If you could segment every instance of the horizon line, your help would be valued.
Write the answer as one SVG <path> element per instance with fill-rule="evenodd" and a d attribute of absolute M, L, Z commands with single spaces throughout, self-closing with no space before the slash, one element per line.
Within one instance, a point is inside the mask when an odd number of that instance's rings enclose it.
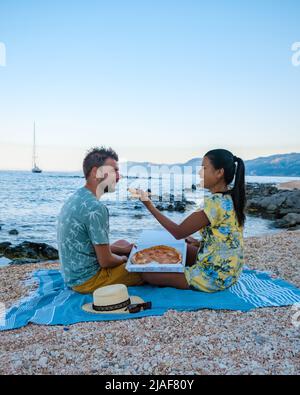
<path fill-rule="evenodd" d="M 149 161 L 137 161 L 131 160 L 121 161 L 118 163 L 123 164 L 130 162 L 136 163 L 137 164 L 144 163 L 148 163 L 155 166 L 165 166 L 184 165 L 191 160 L 202 159 L 201 157 L 193 157 L 185 162 L 167 163 L 157 163 Z M 244 160 L 245 163 L 259 159 L 264 159 L 269 158 L 275 156 L 282 156 L 299 154 L 300 156 L 300 152 L 287 152 L 289 153 L 279 154 L 274 154 L 266 156 L 261 156 L 250 159 Z M 68 170 L 58 169 L 60 170 L 56 170 L 52 169 L 54 170 L 43 170 L 43 172 L 56 172 L 69 173 L 73 173 L 84 172 L 80 169 Z M 10 168 L 0 168 L 0 171 L 18 171 L 31 172 L 31 169 L 17 168 L 14 169 Z"/>

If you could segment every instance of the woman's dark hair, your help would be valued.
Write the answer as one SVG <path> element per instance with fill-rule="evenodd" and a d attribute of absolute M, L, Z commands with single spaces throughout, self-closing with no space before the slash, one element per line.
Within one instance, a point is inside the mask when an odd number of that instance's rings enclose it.
<path fill-rule="evenodd" d="M 225 194 L 231 194 L 233 202 L 238 221 L 240 226 L 243 226 L 246 218 L 244 210 L 245 210 L 246 201 L 245 184 L 245 168 L 244 161 L 240 158 L 233 155 L 230 151 L 223 149 L 215 149 L 207 152 L 205 156 L 208 157 L 212 164 L 215 169 L 224 169 L 224 178 L 227 185 L 231 184 L 235 177 L 233 188 L 223 193 Z"/>

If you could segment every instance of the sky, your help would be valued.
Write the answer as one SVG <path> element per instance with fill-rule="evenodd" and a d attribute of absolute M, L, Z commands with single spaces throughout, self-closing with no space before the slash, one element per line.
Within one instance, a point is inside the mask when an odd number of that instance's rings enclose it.
<path fill-rule="evenodd" d="M 211 148 L 226 148 L 245 159 L 279 153 L 300 152 L 300 67 L 291 60 L 297 56 L 295 43 L 300 42 L 300 0 L 206 0 L 92 0 L 78 1 L 0 0 L 0 169 L 31 169 L 33 122 L 36 121 L 38 164 L 44 170 L 77 170 L 81 168 L 83 156 L 88 148 L 101 145 L 112 146 L 119 154 L 121 160 L 149 161 L 163 163 L 184 162 L 194 157 L 201 157 Z"/>

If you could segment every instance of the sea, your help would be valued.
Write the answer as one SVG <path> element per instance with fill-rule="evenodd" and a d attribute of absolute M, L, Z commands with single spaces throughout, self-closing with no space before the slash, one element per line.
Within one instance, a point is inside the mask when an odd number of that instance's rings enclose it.
<path fill-rule="evenodd" d="M 58 215 L 64 203 L 76 190 L 84 185 L 84 179 L 82 173 L 46 172 L 39 174 L 34 174 L 28 171 L 0 171 L 0 242 L 8 241 L 14 244 L 27 241 L 47 243 L 57 248 L 56 235 L 56 225 Z M 141 231 L 145 229 L 161 229 L 161 225 L 152 217 L 139 201 L 128 198 L 127 187 L 138 187 L 144 189 L 151 188 L 153 195 L 157 190 L 157 195 L 162 194 L 165 200 L 169 198 L 168 193 L 173 192 L 175 196 L 175 200 L 179 200 L 183 190 L 187 200 L 195 202 L 184 213 L 163 211 L 167 216 L 178 224 L 199 205 L 203 196 L 203 191 L 199 190 L 193 191 L 191 187 L 196 181 L 192 174 L 171 179 L 167 177 L 147 178 L 125 177 L 120 180 L 114 193 L 107 193 L 100 199 L 107 205 L 110 215 L 110 242 L 120 239 L 126 239 L 132 242 L 137 242 Z M 246 221 L 244 233 L 245 237 L 274 233 L 278 232 L 270 220 L 248 216 Z M 271 183 L 278 183 L 295 180 L 293 177 L 266 177 L 248 176 L 246 182 Z M 13 236 L 8 233 L 15 228 L 19 233 Z"/>

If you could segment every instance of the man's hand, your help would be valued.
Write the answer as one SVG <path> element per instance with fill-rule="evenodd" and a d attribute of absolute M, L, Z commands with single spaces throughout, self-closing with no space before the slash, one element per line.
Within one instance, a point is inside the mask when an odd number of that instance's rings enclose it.
<path fill-rule="evenodd" d="M 129 255 L 132 249 L 135 245 L 132 243 L 133 244 L 128 244 L 128 246 L 124 246 L 121 250 L 121 254 L 122 253 L 127 256 Z"/>

